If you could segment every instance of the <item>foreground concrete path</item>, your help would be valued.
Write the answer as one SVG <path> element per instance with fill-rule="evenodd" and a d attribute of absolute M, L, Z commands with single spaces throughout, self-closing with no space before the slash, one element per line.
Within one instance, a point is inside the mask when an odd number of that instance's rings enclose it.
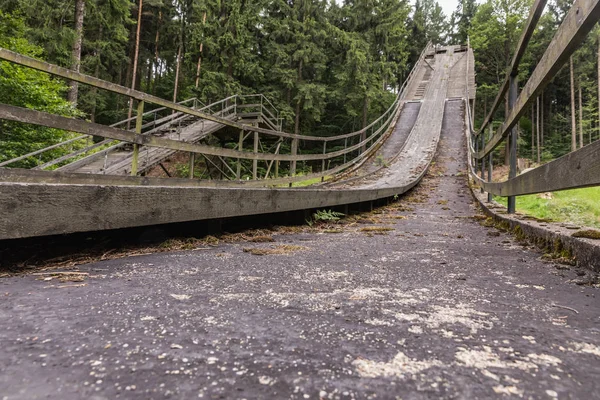
<path fill-rule="evenodd" d="M 598 289 L 568 283 L 578 272 L 538 260 L 541 254 L 517 244 L 513 237 L 479 225 L 472 217 L 478 213 L 465 184 L 461 112 L 446 112 L 437 161 L 420 187 L 392 206 L 348 221 L 337 229 L 308 229 L 291 234 L 274 234 L 275 243 L 232 242 L 205 249 L 141 256 L 95 263 L 79 268 L 91 274 L 83 283 L 44 281 L 33 275 L 0 279 L 2 302 L 0 306 L 0 399 L 77 399 L 248 398 L 337 399 L 390 398 L 414 399 L 561 398 L 585 399 L 600 398 L 600 329 Z M 243 248 L 269 249 L 279 245 L 302 246 L 278 248 L 290 254 L 257 256 Z"/>

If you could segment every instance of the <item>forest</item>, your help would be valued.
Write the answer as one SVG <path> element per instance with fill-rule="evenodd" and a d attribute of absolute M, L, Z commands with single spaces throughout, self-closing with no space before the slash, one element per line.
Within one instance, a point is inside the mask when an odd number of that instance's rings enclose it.
<path fill-rule="evenodd" d="M 205 104 L 235 94 L 263 93 L 275 106 L 283 119 L 283 131 L 324 136 L 349 132 L 363 127 L 387 108 L 427 42 L 438 44 L 464 44 L 468 39 L 475 53 L 477 90 L 475 127 L 481 123 L 503 79 L 531 5 L 532 0 L 461 0 L 452 15 L 445 15 L 436 0 L 343 0 L 94 0 L 0 0 L 0 46 L 99 78 L 175 101 L 196 97 Z M 539 163 L 555 158 L 600 137 L 599 107 L 598 53 L 600 30 L 596 29 L 531 107 L 531 115 L 520 119 L 519 156 Z M 125 119 L 130 112 L 128 100 L 111 93 L 53 78 L 43 73 L 0 62 L 0 102 L 80 118 L 107 125 Z M 0 121 L 0 162 L 69 138 L 69 133 Z M 572 3 L 564 0 L 550 0 L 523 61 L 519 79 L 521 86 L 533 70 Z M 27 159 L 17 166 L 31 167 L 45 160 Z M 505 112 L 501 108 L 496 116 L 499 125 Z M 496 157 L 501 161 L 505 156 L 498 150 Z M 60 154 L 50 152 L 44 157 L 55 157 Z"/>

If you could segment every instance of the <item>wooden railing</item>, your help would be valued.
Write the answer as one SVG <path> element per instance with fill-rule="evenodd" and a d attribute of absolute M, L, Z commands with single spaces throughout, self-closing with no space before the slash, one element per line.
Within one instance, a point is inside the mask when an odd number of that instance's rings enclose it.
<path fill-rule="evenodd" d="M 520 62 L 546 4 L 546 0 L 536 0 L 531 8 L 529 16 L 503 83 L 487 116 L 477 133 L 473 127 L 473 120 L 469 107 L 466 107 L 469 138 L 469 164 L 471 177 L 484 191 L 488 192 L 488 201 L 492 201 L 492 195 L 508 197 L 508 213 L 515 213 L 516 196 L 600 185 L 600 140 L 517 176 L 517 126 L 519 119 L 526 113 L 529 102 L 534 101 L 581 44 L 600 18 L 600 0 L 576 0 L 564 19 L 531 75 L 519 93 L 517 78 Z M 510 161 L 508 181 L 500 182 L 492 182 L 493 157 L 492 152 L 505 140 L 509 140 Z M 508 111 L 504 121 L 494 133 L 492 125 L 495 113 L 502 103 L 508 91 Z"/>
<path fill-rule="evenodd" d="M 234 159 L 238 165 L 237 172 L 227 165 L 233 176 L 232 180 L 240 180 L 240 160 L 253 160 L 252 175 L 254 179 L 263 178 L 258 186 L 276 185 L 323 177 L 337 173 L 365 159 L 380 145 L 397 120 L 408 85 L 431 45 L 429 43 L 398 92 L 393 102 L 383 114 L 362 129 L 345 134 L 326 137 L 294 134 L 281 131 L 282 122 L 276 109 L 263 95 L 233 96 L 210 105 L 198 109 L 183 102 L 175 103 L 141 92 L 0 48 L 0 59 L 48 73 L 60 77 L 129 97 L 137 101 L 137 107 L 134 132 L 123 129 L 123 125 L 131 121 L 122 121 L 112 126 L 108 126 L 0 103 L 0 118 L 18 122 L 27 123 L 84 134 L 72 140 L 79 140 L 84 137 L 97 136 L 104 138 L 103 145 L 116 141 L 133 144 L 133 154 L 130 171 L 132 175 L 137 175 L 140 146 L 157 147 L 190 153 L 191 166 L 196 154 Z M 172 115 L 171 123 L 178 118 L 194 117 L 239 129 L 240 139 L 236 148 L 230 149 L 185 142 L 151 135 L 153 123 L 144 123 L 145 103 L 152 103 L 159 106 L 159 110 L 168 110 Z M 321 161 L 320 172 L 295 177 L 296 163 L 301 161 L 312 162 Z M 263 122 L 271 129 L 262 128 L 229 117 L 233 114 L 251 114 L 260 113 Z M 322 143 L 322 154 L 298 154 L 298 140 Z M 278 169 L 281 161 L 290 163 L 290 176 L 278 178 Z M 269 149 L 260 151 L 260 135 L 271 141 L 276 140 Z M 262 177 L 257 176 L 257 165 L 258 161 L 265 161 L 268 172 Z M 252 132 L 254 137 L 252 151 L 244 150 L 243 143 Z M 281 142 L 289 141 L 290 154 L 283 154 Z M 39 153 L 34 152 L 21 157 L 28 157 Z"/>

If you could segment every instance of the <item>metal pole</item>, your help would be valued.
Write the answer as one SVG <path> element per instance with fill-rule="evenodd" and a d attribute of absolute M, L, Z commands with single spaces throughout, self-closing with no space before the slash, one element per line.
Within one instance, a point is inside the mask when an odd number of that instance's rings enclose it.
<path fill-rule="evenodd" d="M 135 130 L 136 134 L 141 134 L 142 128 L 143 119 L 144 101 L 140 100 L 137 105 L 136 126 Z M 138 144 L 134 144 L 133 151 L 132 163 L 131 172 L 131 176 L 136 176 L 138 168 L 139 148 Z"/>
<path fill-rule="evenodd" d="M 509 179 L 515 178 L 517 174 L 517 124 L 511 130 L 509 137 Z M 517 98 L 518 84 L 517 76 L 510 76 L 509 87 L 509 111 L 513 108 Z M 515 213 L 516 209 L 516 196 L 508 196 L 508 203 L 507 212 L 510 214 Z"/>

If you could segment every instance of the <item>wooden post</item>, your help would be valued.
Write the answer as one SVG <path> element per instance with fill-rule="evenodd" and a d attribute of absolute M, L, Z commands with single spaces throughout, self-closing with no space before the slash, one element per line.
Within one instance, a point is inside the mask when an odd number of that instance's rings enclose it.
<path fill-rule="evenodd" d="M 190 151 L 189 158 L 189 178 L 192 179 L 194 178 L 195 157 L 195 153 L 191 152 Z"/>
<path fill-rule="evenodd" d="M 481 164 L 481 179 L 485 179 L 485 157 L 480 160 Z M 480 147 L 482 150 L 485 146 L 485 138 L 483 132 L 481 135 L 480 133 L 481 143 Z M 481 193 L 484 193 L 484 190 L 482 185 L 481 189 Z"/>
<path fill-rule="evenodd" d="M 326 153 L 326 147 L 327 143 L 325 140 L 323 143 L 323 155 L 327 154 Z M 322 166 L 321 171 L 322 173 L 325 169 L 325 159 L 322 159 Z"/>
<path fill-rule="evenodd" d="M 259 140 L 259 136 L 258 132 L 254 132 L 254 146 L 253 151 L 255 154 L 258 153 Z M 253 176 L 253 180 L 257 180 L 257 170 L 258 160 L 254 158 L 253 163 L 253 168 L 252 172 Z"/>
<path fill-rule="evenodd" d="M 299 139 L 296 138 L 292 139 L 291 148 L 291 154 L 294 156 L 298 155 L 297 154 L 298 148 L 298 140 Z M 296 160 L 294 160 L 290 162 L 290 176 L 294 176 L 296 173 Z"/>
<path fill-rule="evenodd" d="M 516 177 L 517 173 L 517 137 L 518 135 L 516 123 L 511 130 L 508 138 L 509 144 L 509 179 Z M 517 98 L 518 84 L 517 75 L 515 75 L 510 77 L 509 92 L 509 100 L 508 109 L 512 111 Z M 507 210 L 509 214 L 516 212 L 516 196 L 508 196 L 508 205 Z"/>
<path fill-rule="evenodd" d="M 137 107 L 136 122 L 136 126 L 135 130 L 136 134 L 141 134 L 143 119 L 144 101 L 140 100 Z M 134 144 L 132 161 L 131 174 L 133 176 L 137 176 L 139 153 L 139 148 L 138 144 Z"/>
<path fill-rule="evenodd" d="M 475 149 L 476 154 L 479 150 L 479 138 L 477 137 L 473 137 L 472 143 L 474 140 Z M 472 160 L 472 166 L 474 169 L 476 175 L 477 173 L 478 166 L 477 159 L 473 157 Z"/>
<path fill-rule="evenodd" d="M 244 130 L 240 130 L 239 137 L 238 145 L 238 149 L 239 151 L 243 151 L 243 150 Z M 237 163 L 236 179 L 239 180 L 241 179 L 241 167 L 242 159 L 238 158 L 237 160 L 238 164 Z"/>

